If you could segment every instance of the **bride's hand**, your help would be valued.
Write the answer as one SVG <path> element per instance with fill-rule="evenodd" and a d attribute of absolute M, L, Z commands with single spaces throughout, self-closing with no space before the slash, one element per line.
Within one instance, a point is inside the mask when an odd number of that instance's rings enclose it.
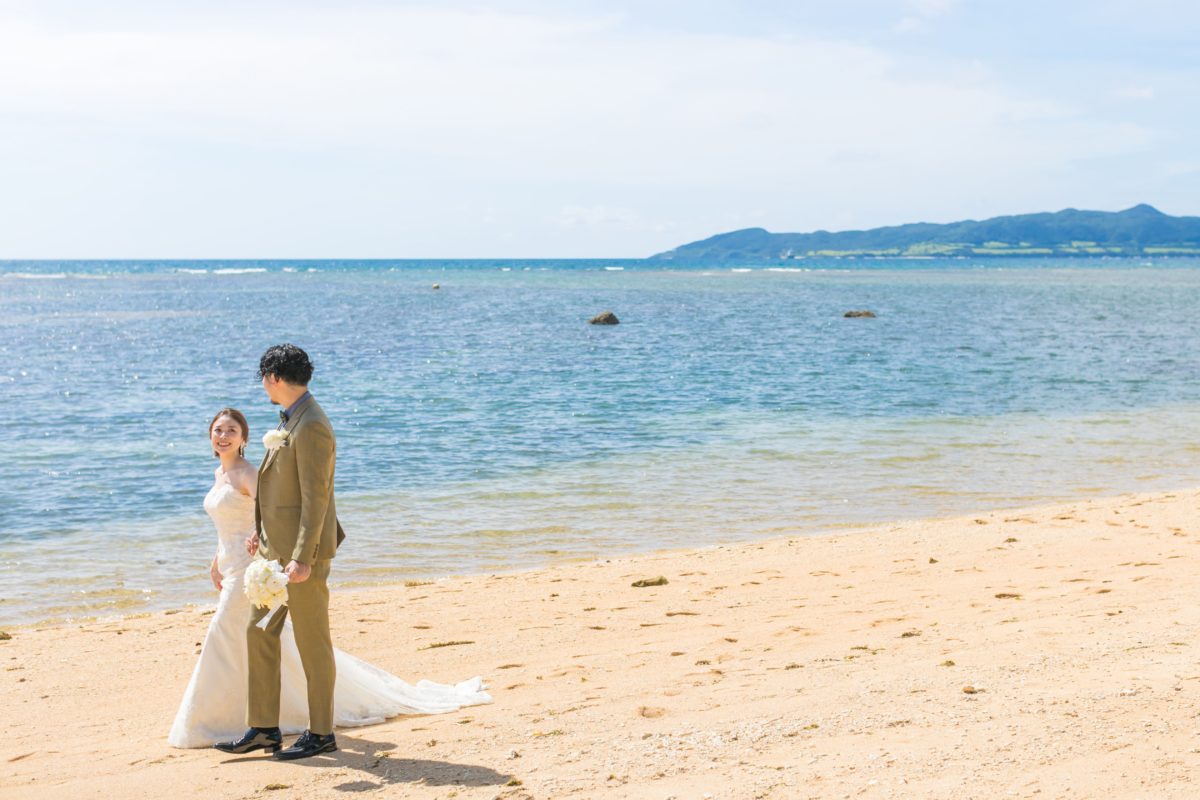
<path fill-rule="evenodd" d="M 223 577 L 218 568 L 217 562 L 215 559 L 210 566 L 210 576 L 215 587 L 220 592 L 222 588 L 222 581 Z"/>
<path fill-rule="evenodd" d="M 254 556 L 259 548 L 259 541 L 257 533 L 249 535 L 245 542 L 246 550 L 250 556 Z"/>

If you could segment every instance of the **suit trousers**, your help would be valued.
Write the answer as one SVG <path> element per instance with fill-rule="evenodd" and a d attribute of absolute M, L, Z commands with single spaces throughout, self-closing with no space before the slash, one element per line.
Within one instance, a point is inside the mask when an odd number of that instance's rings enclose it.
<path fill-rule="evenodd" d="M 248 675 L 248 701 L 247 722 L 250 727 L 266 728 L 278 726 L 280 709 L 281 665 L 281 648 L 280 637 L 286 618 L 291 615 L 296 643 L 306 677 L 309 714 L 309 729 L 313 734 L 326 735 L 333 732 L 336 669 L 328 615 L 329 590 L 327 584 L 331 559 L 314 561 L 308 580 L 289 584 L 287 605 L 281 608 L 263 629 L 257 625 L 269 612 L 265 608 L 253 607 L 247 629 Z"/>

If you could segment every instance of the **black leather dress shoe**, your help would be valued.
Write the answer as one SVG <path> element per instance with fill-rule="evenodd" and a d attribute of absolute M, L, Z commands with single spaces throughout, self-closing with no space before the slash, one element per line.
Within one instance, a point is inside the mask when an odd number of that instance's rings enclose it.
<path fill-rule="evenodd" d="M 279 727 L 267 728 L 250 727 L 239 740 L 228 742 L 217 742 L 214 747 L 223 752 L 234 754 L 242 754 L 261 749 L 276 753 L 282 748 L 282 735 Z"/>
<path fill-rule="evenodd" d="M 328 752 L 333 752 L 338 750 L 334 734 L 318 735 L 306 730 L 293 745 L 274 754 L 275 758 L 281 760 L 291 760 L 305 758 Z"/>

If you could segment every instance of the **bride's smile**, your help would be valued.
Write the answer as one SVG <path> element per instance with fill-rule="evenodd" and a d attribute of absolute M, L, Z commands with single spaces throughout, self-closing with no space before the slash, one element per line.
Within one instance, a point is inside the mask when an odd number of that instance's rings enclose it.
<path fill-rule="evenodd" d="M 246 442 L 243 430 L 236 420 L 229 416 L 221 416 L 213 426 L 210 432 L 211 443 L 216 455 L 237 451 L 244 447 Z"/>

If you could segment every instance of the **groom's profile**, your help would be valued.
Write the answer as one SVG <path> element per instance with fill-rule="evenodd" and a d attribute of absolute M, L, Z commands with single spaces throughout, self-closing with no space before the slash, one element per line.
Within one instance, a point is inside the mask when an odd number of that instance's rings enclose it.
<path fill-rule="evenodd" d="M 255 532 L 247 541 L 247 549 L 283 564 L 289 579 L 287 603 L 260 626 L 269 609 L 253 606 L 247 627 L 248 683 L 247 731 L 240 740 L 215 744 L 217 749 L 231 753 L 244 753 L 263 748 L 280 760 L 304 758 L 338 749 L 333 735 L 335 662 L 329 627 L 327 581 L 331 561 L 344 535 L 337 520 L 333 487 L 337 444 L 329 420 L 307 388 L 314 369 L 306 352 L 291 343 L 270 347 L 260 358 L 258 376 L 271 403 L 281 406 L 278 445 L 268 450 L 259 468 Z M 281 634 L 289 614 L 307 683 L 309 726 L 293 745 L 283 750 L 280 726 Z"/>

